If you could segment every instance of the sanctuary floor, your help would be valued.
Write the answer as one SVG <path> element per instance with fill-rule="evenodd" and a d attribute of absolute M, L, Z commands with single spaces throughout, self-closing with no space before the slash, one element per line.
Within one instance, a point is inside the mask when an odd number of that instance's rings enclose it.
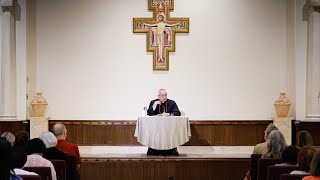
<path fill-rule="evenodd" d="M 211 158 L 249 158 L 252 153 L 254 146 L 182 146 L 177 148 L 180 155 L 179 157 L 165 157 L 168 158 L 186 158 L 190 159 L 194 158 L 199 159 L 206 158 L 204 159 Z M 146 156 L 147 147 L 141 146 L 79 146 L 80 154 L 83 159 L 90 158 L 99 158 L 97 159 L 104 158 L 102 159 L 115 158 L 137 159 L 146 158 L 156 158 L 153 156 Z M 161 158 L 161 156 L 156 156 L 156 157 Z"/>

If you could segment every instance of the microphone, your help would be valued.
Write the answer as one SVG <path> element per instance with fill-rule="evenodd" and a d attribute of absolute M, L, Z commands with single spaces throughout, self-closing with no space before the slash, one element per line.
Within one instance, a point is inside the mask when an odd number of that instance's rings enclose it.
<path fill-rule="evenodd" d="M 157 107 L 159 110 L 159 114 L 161 114 L 161 104 L 157 104 Z M 159 108 L 158 107 L 159 105 Z"/>

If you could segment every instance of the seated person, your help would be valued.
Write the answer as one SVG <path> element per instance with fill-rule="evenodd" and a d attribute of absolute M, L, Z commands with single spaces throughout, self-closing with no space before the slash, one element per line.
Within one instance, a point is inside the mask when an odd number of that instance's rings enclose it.
<path fill-rule="evenodd" d="M 29 141 L 29 133 L 25 131 L 21 131 L 17 133 L 13 147 L 13 151 L 21 151 L 25 153 L 26 153 L 27 142 Z"/>
<path fill-rule="evenodd" d="M 320 180 L 320 151 L 317 151 L 314 155 L 313 159 L 310 166 L 310 172 L 311 176 L 304 177 L 303 180 Z"/>
<path fill-rule="evenodd" d="M 27 145 L 27 152 L 28 156 L 27 157 L 27 161 L 25 165 L 23 166 L 28 167 L 50 167 L 51 170 L 52 180 L 57 180 L 56 176 L 56 172 L 54 167 L 52 163 L 48 160 L 42 157 L 44 152 L 46 148 L 45 145 L 42 140 L 38 138 L 34 138 L 29 141 Z"/>
<path fill-rule="evenodd" d="M 316 151 L 317 150 L 313 147 L 307 146 L 300 148 L 300 152 L 298 154 L 298 166 L 299 170 L 295 170 L 290 173 L 291 174 L 296 174 L 309 175 L 310 165 L 313 157 Z"/>
<path fill-rule="evenodd" d="M 286 144 L 284 136 L 282 132 L 278 130 L 273 130 L 268 137 L 267 146 L 268 149 L 267 153 L 262 155 L 262 158 L 271 158 L 275 159 L 282 158 L 282 153 L 285 148 L 286 148 Z"/>
<path fill-rule="evenodd" d="M 264 136 L 265 142 L 257 144 L 254 148 L 253 153 L 254 154 L 262 154 L 262 155 L 267 153 L 268 151 L 267 143 L 269 138 L 270 133 L 275 130 L 279 130 L 278 129 L 274 124 L 270 123 L 267 127 L 264 132 Z M 246 174 L 244 179 L 248 180 L 251 179 L 251 173 L 249 169 Z"/>
<path fill-rule="evenodd" d="M 166 114 L 176 116 L 180 116 L 181 114 L 181 113 L 175 101 L 168 99 L 167 98 L 167 91 L 164 89 L 160 89 L 158 92 L 158 99 L 152 100 L 150 103 L 149 108 L 147 112 L 148 115 L 151 116 L 161 114 Z"/>
<path fill-rule="evenodd" d="M 3 180 L 22 180 L 22 178 L 16 175 L 15 174 L 13 170 L 11 162 L 12 162 L 11 155 L 11 143 L 4 137 L 0 137 L 0 179 Z"/>
<path fill-rule="evenodd" d="M 54 135 L 55 135 L 58 141 L 58 142 L 56 146 L 57 148 L 66 154 L 70 154 L 76 156 L 77 168 L 79 168 L 81 163 L 81 159 L 78 146 L 74 144 L 70 143 L 66 141 L 67 137 L 67 130 L 64 124 L 62 123 L 56 123 L 53 127 L 52 131 Z"/>
<path fill-rule="evenodd" d="M 285 163 L 277 164 L 275 165 L 278 166 L 297 166 L 297 158 L 299 150 L 299 148 L 295 146 L 291 145 L 287 147 L 283 150 L 282 154 L 282 158 L 284 162 Z"/>
<path fill-rule="evenodd" d="M 65 154 L 57 148 L 56 147 L 58 141 L 54 134 L 48 131 L 44 132 L 43 131 L 40 135 L 40 138 L 44 143 L 46 147 L 45 151 L 43 155 L 44 158 L 54 160 L 65 160 L 66 158 Z"/>
<path fill-rule="evenodd" d="M 20 175 L 38 175 L 38 174 L 24 170 L 23 171 L 24 166 L 27 161 L 27 154 L 23 151 L 13 151 L 12 154 L 12 166 L 14 169 L 14 173 L 19 176 Z"/>
<path fill-rule="evenodd" d="M 1 134 L 1 137 L 5 137 L 6 138 L 9 143 L 10 141 L 11 146 L 13 146 L 15 141 L 15 136 L 10 132 L 3 132 L 5 133 Z"/>
<path fill-rule="evenodd" d="M 165 115 L 179 116 L 182 114 L 181 113 L 175 101 L 168 99 L 167 98 L 167 91 L 164 89 L 160 89 L 158 92 L 158 99 L 152 100 L 150 103 L 149 108 L 147 112 L 148 115 L 150 116 L 162 114 Z M 150 148 L 148 148 L 147 156 L 148 155 L 160 155 L 167 156 L 174 155 L 178 156 L 179 154 L 177 150 L 177 148 L 175 148 L 168 150 L 157 150 Z"/>
<path fill-rule="evenodd" d="M 304 131 L 300 131 L 297 135 L 297 146 L 301 148 L 301 147 L 308 146 L 314 146 L 313 143 L 313 139 L 311 134 L 307 131 L 303 130 Z"/>
<path fill-rule="evenodd" d="M 264 136 L 265 142 L 258 144 L 254 147 L 253 154 L 266 154 L 268 150 L 267 147 L 267 142 L 269 134 L 274 130 L 278 130 L 278 129 L 274 124 L 270 123 L 267 127 L 264 132 Z"/>

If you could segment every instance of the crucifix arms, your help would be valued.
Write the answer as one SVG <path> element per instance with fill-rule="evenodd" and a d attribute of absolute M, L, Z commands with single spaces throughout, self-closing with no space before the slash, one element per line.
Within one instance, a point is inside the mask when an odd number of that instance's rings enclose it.
<path fill-rule="evenodd" d="M 143 23 L 141 24 L 144 25 L 148 27 L 157 27 L 161 26 L 166 27 L 173 27 L 177 26 L 181 24 L 180 22 L 172 24 L 161 22 L 153 24 Z"/>
<path fill-rule="evenodd" d="M 182 24 L 179 22 L 177 23 L 170 24 L 166 23 L 165 22 L 166 25 L 164 26 L 169 27 L 174 27 Z"/>

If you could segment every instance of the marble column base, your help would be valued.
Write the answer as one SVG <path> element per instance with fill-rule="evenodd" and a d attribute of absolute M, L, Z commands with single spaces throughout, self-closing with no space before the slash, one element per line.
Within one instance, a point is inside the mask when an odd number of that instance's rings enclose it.
<path fill-rule="evenodd" d="M 29 118 L 30 120 L 30 139 L 37 138 L 39 138 L 39 136 L 42 132 L 47 131 L 48 131 L 48 118 L 46 117 L 31 117 Z"/>
<path fill-rule="evenodd" d="M 283 134 L 285 138 L 287 145 L 291 145 L 292 143 L 292 126 L 291 122 L 296 118 L 292 117 L 281 117 L 283 118 L 275 117 L 277 118 L 273 118 L 273 123 Z"/>

